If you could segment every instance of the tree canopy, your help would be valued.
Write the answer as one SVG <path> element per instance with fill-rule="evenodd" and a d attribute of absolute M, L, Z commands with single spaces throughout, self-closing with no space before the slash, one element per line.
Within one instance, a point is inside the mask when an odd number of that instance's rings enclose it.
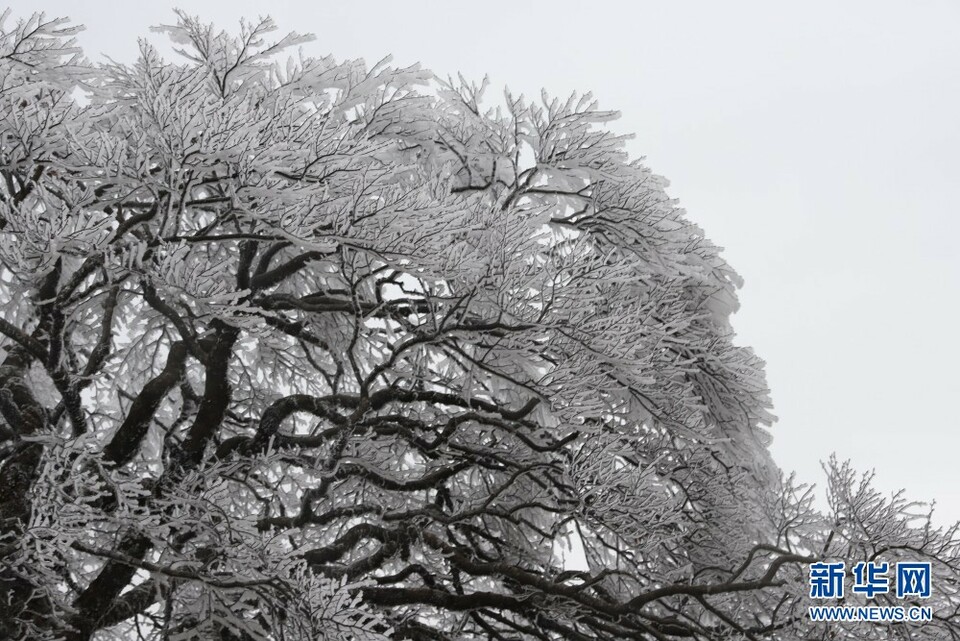
<path fill-rule="evenodd" d="M 589 95 L 531 100 L 506 93 L 494 108 L 483 101 L 486 84 L 439 78 L 424 70 L 289 54 L 310 39 L 294 33 L 273 41 L 271 20 L 246 23 L 232 36 L 183 13 L 161 30 L 178 46 L 179 61 L 168 62 L 145 40 L 135 64 L 87 62 L 73 40 L 77 27 L 39 14 L 16 21 L 6 12 L 0 32 L 0 639 L 436 640 L 773 639 L 958 638 L 958 537 L 898 495 L 885 499 L 846 465 L 828 464 L 830 510 L 816 511 L 811 490 L 782 477 L 767 453 L 770 401 L 760 359 L 732 341 L 738 276 L 665 191 L 666 182 L 624 152 L 624 141 Z M 807 619 L 806 564 L 827 559 L 850 561 L 923 559 L 934 563 L 933 621 L 922 625 L 820 624 Z"/>

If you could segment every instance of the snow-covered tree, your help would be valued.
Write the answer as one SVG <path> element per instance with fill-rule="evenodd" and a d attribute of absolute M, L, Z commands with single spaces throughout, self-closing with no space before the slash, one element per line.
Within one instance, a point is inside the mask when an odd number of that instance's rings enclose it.
<path fill-rule="evenodd" d="M 957 532 L 938 530 L 899 497 L 883 499 L 845 465 L 830 464 L 831 510 L 816 512 L 809 489 L 782 478 L 766 452 L 769 401 L 760 359 L 731 341 L 738 277 L 664 191 L 666 182 L 624 154 L 624 138 L 608 130 L 617 113 L 599 110 L 590 96 L 532 101 L 506 93 L 498 109 L 483 106 L 484 85 L 441 79 L 424 70 L 289 55 L 309 37 L 291 34 L 271 42 L 271 20 L 242 24 L 238 36 L 220 32 L 183 13 L 165 32 L 183 59 L 168 63 L 144 40 L 136 64 L 90 64 L 76 47 L 69 22 L 37 15 L 16 21 L 6 13 L 0 31 L 0 639 L 440 640 L 469 639 L 773 639 L 958 638 Z M 926 559 L 934 563 L 934 622 L 921 625 L 813 624 L 807 618 L 806 564 L 823 559 L 870 560 Z"/>

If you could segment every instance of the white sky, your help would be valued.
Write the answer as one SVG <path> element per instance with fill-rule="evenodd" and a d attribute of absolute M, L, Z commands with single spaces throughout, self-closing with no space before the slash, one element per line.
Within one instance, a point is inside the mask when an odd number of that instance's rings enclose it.
<path fill-rule="evenodd" d="M 938 500 L 941 521 L 960 519 L 960 424 L 951 404 L 960 394 L 960 334 L 953 325 L 960 309 L 960 204 L 960 2 L 775 2 L 555 2 L 487 0 L 483 2 L 230 1 L 183 3 L 188 10 L 231 30 L 240 16 L 272 15 L 283 29 L 317 34 L 306 52 L 374 61 L 391 52 L 397 65 L 418 62 L 443 75 L 459 72 L 476 81 L 489 74 L 494 86 L 535 97 L 543 86 L 556 95 L 592 89 L 603 107 L 622 111 L 618 131 L 637 133 L 630 150 L 672 181 L 671 192 L 746 280 L 735 322 L 740 344 L 752 345 L 765 360 L 779 422 L 774 427 L 773 455 L 785 470 L 796 470 L 802 480 L 822 482 L 819 462 L 834 452 L 863 469 L 876 468 L 881 489 L 908 488 L 911 498 Z M 11 8 L 22 17 L 41 5 L 48 14 L 68 15 L 89 28 L 80 39 L 90 57 L 105 53 L 118 60 L 133 61 L 137 40 L 152 25 L 175 21 L 168 2 L 14 1 Z"/>

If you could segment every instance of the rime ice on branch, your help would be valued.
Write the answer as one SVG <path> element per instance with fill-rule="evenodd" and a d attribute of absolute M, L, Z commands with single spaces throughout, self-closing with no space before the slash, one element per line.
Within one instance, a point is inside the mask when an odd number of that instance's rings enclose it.
<path fill-rule="evenodd" d="M 804 564 L 826 558 L 919 557 L 935 560 L 935 621 L 923 628 L 923 639 L 956 636 L 956 536 L 918 523 L 903 500 L 884 501 L 843 466 L 832 465 L 833 514 L 816 514 L 808 490 L 781 479 L 766 450 L 769 401 L 760 360 L 731 341 L 738 277 L 663 191 L 666 183 L 627 155 L 607 124 L 616 117 L 585 97 L 531 101 L 507 94 L 499 110 L 483 107 L 484 86 L 441 80 L 422 70 L 286 55 L 308 38 L 293 34 L 271 43 L 272 22 L 245 23 L 234 37 L 183 14 L 165 32 L 183 57 L 169 63 L 144 41 L 136 64 L 88 64 L 73 43 L 74 26 L 38 15 L 17 23 L 4 13 L 0 52 L 0 639 L 355 639 L 727 639 L 866 638 L 862 627 L 820 627 L 805 620 Z M 868 629 L 868 634 L 897 636 L 902 627 Z"/>

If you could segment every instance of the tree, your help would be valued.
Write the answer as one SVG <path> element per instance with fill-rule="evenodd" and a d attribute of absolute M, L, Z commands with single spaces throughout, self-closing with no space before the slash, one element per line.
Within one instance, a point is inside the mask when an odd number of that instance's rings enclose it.
<path fill-rule="evenodd" d="M 782 477 L 766 452 L 769 402 L 760 359 L 731 341 L 738 277 L 663 191 L 666 183 L 623 152 L 624 139 L 606 128 L 616 113 L 599 110 L 589 96 L 531 102 L 506 93 L 500 109 L 483 108 L 484 85 L 441 80 L 422 70 L 298 56 L 277 63 L 281 53 L 310 39 L 295 33 L 268 43 L 273 22 L 244 23 L 235 37 L 179 12 L 176 26 L 162 27 L 186 61 L 168 64 L 146 41 L 134 66 L 85 62 L 68 21 L 36 15 L 13 24 L 7 11 L 0 30 L 0 637 L 7 639 L 598 639 L 957 638 L 957 531 L 936 529 L 899 496 L 885 500 L 845 465 L 830 462 L 830 513 L 814 511 L 811 490 Z M 814 624 L 806 618 L 806 565 L 821 559 L 861 560 L 881 557 L 933 560 L 936 619 L 925 625 Z"/>

